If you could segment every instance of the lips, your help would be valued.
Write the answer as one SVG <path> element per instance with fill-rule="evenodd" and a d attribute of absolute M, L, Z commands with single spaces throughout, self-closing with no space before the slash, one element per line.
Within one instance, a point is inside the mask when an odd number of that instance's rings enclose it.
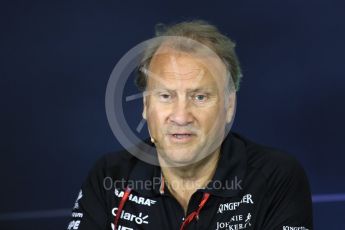
<path fill-rule="evenodd" d="M 195 135 L 195 133 L 191 131 L 171 131 L 167 133 L 170 135 Z"/>
<path fill-rule="evenodd" d="M 195 134 L 191 132 L 187 131 L 189 132 L 172 132 L 167 135 L 169 136 L 171 141 L 173 142 L 180 143 L 185 143 L 191 141 L 194 136 L 195 138 Z"/>
<path fill-rule="evenodd" d="M 181 134 L 177 133 L 175 134 L 170 134 L 176 138 L 180 139 L 184 138 L 189 137 L 194 134 L 183 133 L 179 133 Z"/>

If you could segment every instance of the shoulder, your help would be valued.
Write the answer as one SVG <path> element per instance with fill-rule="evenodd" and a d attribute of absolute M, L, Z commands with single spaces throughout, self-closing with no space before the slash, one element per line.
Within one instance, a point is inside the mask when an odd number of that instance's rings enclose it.
<path fill-rule="evenodd" d="M 303 168 L 296 158 L 286 152 L 279 149 L 263 145 L 253 142 L 253 141 L 238 134 L 235 134 L 236 138 L 240 139 L 240 140 L 244 145 L 246 150 L 247 164 L 248 170 L 253 170 L 263 175 L 267 181 L 271 181 L 270 182 L 279 180 L 290 179 L 293 177 L 298 177 L 300 176 L 305 177 L 305 172 Z"/>
<path fill-rule="evenodd" d="M 89 172 L 89 178 L 100 179 L 104 180 L 104 178 L 109 177 L 116 179 L 122 179 L 122 178 L 126 179 L 134 166 L 136 164 L 137 160 L 134 156 L 127 152 L 128 151 L 122 150 L 124 151 L 111 152 L 103 155 L 95 162 L 93 166 Z"/>

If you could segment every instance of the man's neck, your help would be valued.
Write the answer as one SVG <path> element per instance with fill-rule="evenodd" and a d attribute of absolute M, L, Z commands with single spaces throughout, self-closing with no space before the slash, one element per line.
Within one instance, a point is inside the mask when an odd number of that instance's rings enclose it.
<path fill-rule="evenodd" d="M 172 194 L 178 201 L 181 205 L 186 213 L 189 201 L 194 192 L 198 189 L 205 187 L 209 181 L 213 178 L 217 165 L 220 153 L 220 149 L 217 149 L 216 151 L 200 161 L 196 163 L 190 165 L 178 167 L 162 167 L 162 172 L 166 183 L 169 190 Z"/>

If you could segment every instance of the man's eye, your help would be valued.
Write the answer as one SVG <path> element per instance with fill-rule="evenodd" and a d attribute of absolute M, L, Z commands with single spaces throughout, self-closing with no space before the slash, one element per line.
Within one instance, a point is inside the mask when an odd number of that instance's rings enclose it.
<path fill-rule="evenodd" d="M 159 94 L 159 98 L 162 100 L 166 100 L 165 101 L 170 99 L 171 97 L 171 95 L 169 94 Z"/>
<path fill-rule="evenodd" d="M 207 100 L 207 95 L 201 94 L 196 95 L 194 97 L 195 101 L 199 102 L 203 102 Z"/>

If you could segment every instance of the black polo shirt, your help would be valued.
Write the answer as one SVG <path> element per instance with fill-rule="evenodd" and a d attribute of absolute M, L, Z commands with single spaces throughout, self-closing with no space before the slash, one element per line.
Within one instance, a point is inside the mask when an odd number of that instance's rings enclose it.
<path fill-rule="evenodd" d="M 114 229 L 114 223 L 118 230 L 143 229 L 165 229 L 169 230 L 186 229 L 231 229 L 298 230 L 312 229 L 312 207 L 311 196 L 308 182 L 305 172 L 298 162 L 290 156 L 275 149 L 256 144 L 246 138 L 230 132 L 222 144 L 220 157 L 215 174 L 211 182 L 204 188 L 198 190 L 192 195 L 185 215 L 182 207 L 165 186 L 160 167 L 151 165 L 139 160 L 127 152 L 106 155 L 98 161 L 83 184 L 72 212 L 72 218 L 67 229 L 94 230 Z"/>

